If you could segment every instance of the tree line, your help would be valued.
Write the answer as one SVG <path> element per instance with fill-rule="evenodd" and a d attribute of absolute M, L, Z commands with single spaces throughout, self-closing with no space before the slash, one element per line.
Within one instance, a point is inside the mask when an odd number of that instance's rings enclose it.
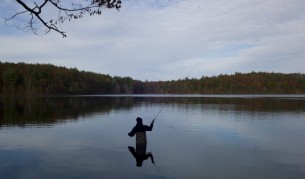
<path fill-rule="evenodd" d="M 297 73 L 288 74 L 278 73 L 259 72 L 243 73 L 236 73 L 231 75 L 223 74 L 217 76 L 207 77 L 204 76 L 199 79 L 195 78 L 189 79 L 188 78 L 168 81 L 144 81 L 135 80 L 130 77 L 120 77 L 116 76 L 112 77 L 108 75 L 84 71 L 80 71 L 75 68 L 69 68 L 57 66 L 50 64 L 33 64 L 0 62 L 0 94 L 5 95 L 68 95 L 109 94 L 305 94 L 305 74 Z"/>

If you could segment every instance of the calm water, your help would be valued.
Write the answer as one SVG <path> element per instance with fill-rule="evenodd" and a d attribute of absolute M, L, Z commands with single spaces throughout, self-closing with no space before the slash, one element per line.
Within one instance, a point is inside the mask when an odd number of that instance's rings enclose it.
<path fill-rule="evenodd" d="M 305 96 L 196 96 L 176 96 L 153 96 L 149 97 L 145 96 L 94 96 L 31 98 L 0 98 L 0 178 L 125 178 L 179 178 L 196 179 L 200 178 L 219 179 L 252 179 L 305 179 Z M 141 116 L 145 124 L 149 124 L 162 108 L 161 112 L 157 118 L 152 132 L 147 133 L 148 142 L 146 152 L 152 154 L 155 165 L 150 159 L 144 160 L 142 167 L 137 167 L 135 159 L 128 148 L 135 147 L 135 138 L 131 138 L 127 134 L 135 124 L 136 117 Z"/>

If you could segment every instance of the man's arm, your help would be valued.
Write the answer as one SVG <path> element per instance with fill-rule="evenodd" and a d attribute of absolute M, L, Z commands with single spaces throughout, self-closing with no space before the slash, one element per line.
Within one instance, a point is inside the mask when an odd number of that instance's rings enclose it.
<path fill-rule="evenodd" d="M 155 164 L 154 161 L 154 160 L 153 156 L 151 152 L 148 152 L 148 156 L 151 158 L 151 162 L 154 164 Z"/>
<path fill-rule="evenodd" d="M 134 158 L 137 158 L 137 155 L 135 151 L 134 147 L 128 146 L 129 151 L 130 151 Z"/>
<path fill-rule="evenodd" d="M 155 119 L 151 122 L 151 123 L 149 127 L 148 126 L 147 131 L 152 131 Z"/>
<path fill-rule="evenodd" d="M 134 127 L 130 133 L 127 134 L 131 137 L 133 137 L 136 133 L 136 128 Z"/>

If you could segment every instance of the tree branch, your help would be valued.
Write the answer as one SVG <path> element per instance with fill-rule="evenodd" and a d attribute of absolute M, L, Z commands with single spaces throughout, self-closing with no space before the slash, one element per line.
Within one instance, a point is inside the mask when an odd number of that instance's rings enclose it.
<path fill-rule="evenodd" d="M 11 17 L 7 19 L 5 18 L 4 17 L 5 21 L 9 21 L 13 19 L 17 16 L 24 13 L 29 12 L 27 11 L 21 11 L 23 12 L 19 12 L 15 14 Z"/>
<path fill-rule="evenodd" d="M 46 34 L 53 30 L 54 31 L 60 33 L 64 37 L 66 37 L 66 33 L 58 28 L 58 23 L 63 23 L 67 20 L 83 18 L 84 14 L 89 14 L 90 16 L 95 15 L 101 15 L 101 10 L 104 6 L 104 8 L 110 8 L 108 9 L 114 8 L 118 10 L 121 8 L 121 0 L 79 0 L 79 4 L 75 4 L 71 2 L 70 6 L 68 5 L 63 6 L 63 2 L 60 0 L 44 0 L 40 5 L 37 1 L 31 2 L 35 5 L 33 7 L 29 6 L 29 2 L 22 0 L 16 0 L 16 2 L 22 6 L 26 10 L 16 13 L 9 18 L 4 18 L 6 23 L 14 19 L 19 15 L 25 14 L 26 12 L 30 13 L 28 15 L 29 19 L 26 26 L 24 23 L 23 27 L 15 25 L 16 28 L 21 29 L 30 29 L 34 34 L 38 35 L 39 28 L 37 23 L 39 23 L 46 28 L 45 33 Z M 59 10 L 58 16 L 54 18 L 44 16 L 46 9 L 47 4 L 54 8 Z M 66 4 L 68 0 L 65 0 Z"/>

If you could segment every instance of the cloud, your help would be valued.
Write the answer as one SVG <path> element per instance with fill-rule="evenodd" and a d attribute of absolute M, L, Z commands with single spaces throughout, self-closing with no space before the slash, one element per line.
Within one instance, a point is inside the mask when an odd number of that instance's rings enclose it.
<path fill-rule="evenodd" d="M 37 37 L 29 33 L 20 37 L 18 35 L 0 36 L 0 56 L 2 60 L 17 61 L 24 58 L 30 61 L 52 63 L 85 70 L 121 76 L 130 76 L 135 79 L 146 80 L 167 80 L 185 78 L 191 70 L 189 78 L 224 73 L 246 72 L 253 71 L 304 72 L 304 56 L 302 45 L 305 41 L 305 1 L 299 0 L 288 1 L 284 0 L 272 1 L 255 0 L 245 1 L 241 0 L 197 1 L 192 0 L 184 1 L 151 1 L 125 1 L 122 8 L 119 12 L 112 10 L 104 10 L 101 16 L 89 17 L 63 24 L 63 28 L 68 34 L 68 38 L 62 39 L 59 34 L 53 33 L 43 37 Z"/>

